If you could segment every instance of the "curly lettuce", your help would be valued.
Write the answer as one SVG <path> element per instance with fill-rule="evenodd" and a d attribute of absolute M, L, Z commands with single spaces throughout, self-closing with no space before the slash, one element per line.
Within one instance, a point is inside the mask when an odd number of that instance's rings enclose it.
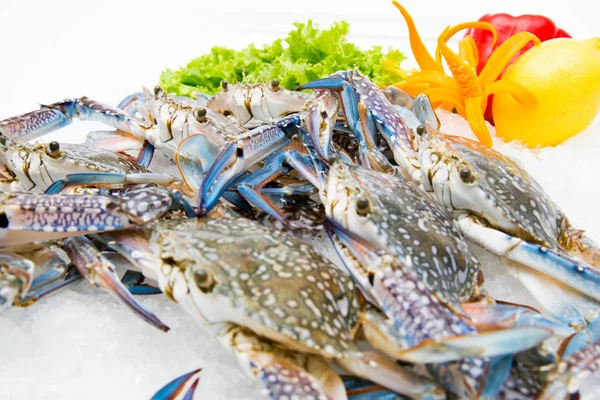
<path fill-rule="evenodd" d="M 345 21 L 336 22 L 328 29 L 322 30 L 310 20 L 305 23 L 296 22 L 293 29 L 285 39 L 277 39 L 272 44 L 258 47 L 252 44 L 240 51 L 222 47 L 213 47 L 210 52 L 193 60 L 183 67 L 175 71 L 168 69 L 161 74 L 160 85 L 168 92 L 179 95 L 192 96 L 195 91 L 213 95 L 220 90 L 220 83 L 224 80 L 231 82 L 267 82 L 275 78 L 279 79 L 281 85 L 286 88 L 292 90 L 298 86 L 340 70 L 357 69 L 372 79 L 379 85 L 388 85 L 397 82 L 403 78 L 392 74 L 382 68 L 382 61 L 387 58 L 399 63 L 406 58 L 401 51 L 389 48 L 385 54 L 381 46 L 376 46 L 364 51 L 354 44 L 347 41 L 347 36 L 350 30 L 349 23 Z"/>

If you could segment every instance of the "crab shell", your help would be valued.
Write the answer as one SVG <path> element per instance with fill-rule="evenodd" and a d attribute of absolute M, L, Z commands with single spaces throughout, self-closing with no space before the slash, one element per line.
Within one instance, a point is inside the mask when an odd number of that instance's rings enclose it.
<path fill-rule="evenodd" d="M 470 213 L 481 217 L 494 228 L 533 243 L 558 250 L 565 217 L 561 210 L 552 201 L 539 184 L 516 162 L 492 149 L 465 138 L 446 135 L 428 130 L 419 154 L 421 167 L 421 182 L 426 190 L 432 192 L 438 201 L 456 214 Z"/>
<path fill-rule="evenodd" d="M 409 257 L 413 270 L 441 301 L 455 311 L 461 312 L 460 303 L 471 298 L 475 290 L 479 269 L 479 261 L 470 253 L 467 243 L 456 228 L 447 212 L 413 184 L 397 177 L 356 166 L 350 166 L 338 161 L 333 164 L 329 172 L 327 189 L 324 202 L 327 215 L 352 232 L 391 254 L 400 258 Z"/>
<path fill-rule="evenodd" d="M 222 85 L 222 91 L 209 100 L 207 107 L 226 116 L 232 116 L 239 123 L 247 127 L 252 127 L 271 122 L 275 119 L 301 110 L 307 98 L 307 94 L 291 91 L 280 87 L 278 81 L 274 80 L 270 83 L 244 84 L 230 84 L 224 81 Z"/>
<path fill-rule="evenodd" d="M 270 229 L 250 220 L 226 218 L 178 221 L 163 221 L 155 226 L 150 240 L 162 264 L 158 272 L 159 285 L 165 294 L 180 304 L 205 327 L 221 323 L 232 323 L 245 327 L 262 336 L 284 345 L 289 349 L 321 355 L 330 358 L 340 358 L 350 354 L 357 355 L 352 339 L 358 318 L 358 305 L 354 293 L 354 285 L 350 277 L 338 270 L 307 245 L 280 232 Z"/>
<path fill-rule="evenodd" d="M 26 191 L 42 193 L 56 180 L 73 173 L 104 172 L 126 174 L 148 172 L 129 157 L 91 145 L 50 142 L 46 145 L 38 143 L 18 143 L 4 137 L 0 144 L 0 190 L 7 192 Z"/>

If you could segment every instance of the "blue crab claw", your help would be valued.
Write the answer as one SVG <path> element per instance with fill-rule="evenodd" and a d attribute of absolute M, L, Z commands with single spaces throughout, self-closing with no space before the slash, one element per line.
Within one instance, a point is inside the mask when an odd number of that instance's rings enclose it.
<path fill-rule="evenodd" d="M 359 142 L 359 154 L 362 165 L 369 168 L 384 172 L 392 170 L 392 167 L 388 160 L 379 150 L 376 145 L 377 131 L 373 117 L 364 102 L 360 101 L 358 95 L 350 83 L 341 78 L 324 78 L 306 84 L 299 87 L 298 90 L 305 89 L 326 89 L 339 90 L 343 113 L 349 127 Z M 315 143 L 313 137 L 311 139 L 317 148 L 319 142 Z"/>
<path fill-rule="evenodd" d="M 421 124 L 422 126 L 422 121 L 419 120 L 411 110 L 403 106 L 393 105 L 400 117 L 404 122 L 409 129 L 416 130 Z"/>
<path fill-rule="evenodd" d="M 106 124 L 118 129 L 136 134 L 141 137 L 150 126 L 145 122 L 129 115 L 126 111 L 82 97 L 77 99 L 69 99 L 47 105 L 42 105 L 41 109 L 0 121 L 0 129 L 5 136 L 22 141 L 28 141 L 71 124 L 74 118 L 99 122 Z"/>
<path fill-rule="evenodd" d="M 142 295 L 161 294 L 162 292 L 159 288 L 151 286 L 147 284 L 143 283 L 144 277 L 142 273 L 138 271 L 134 271 L 128 270 L 124 275 L 121 280 L 121 281 L 127 288 L 131 294 L 138 295 Z"/>
<path fill-rule="evenodd" d="M 117 106 L 117 108 L 121 109 L 127 112 L 133 116 L 135 113 L 135 107 L 136 103 L 140 102 L 146 98 L 146 94 L 142 92 L 137 92 L 132 94 L 125 97 Z"/>
<path fill-rule="evenodd" d="M 238 155 L 238 148 L 236 143 L 228 143 L 221 151 L 204 177 L 198 193 L 198 212 L 200 217 L 207 214 L 216 204 L 221 196 L 231 184 L 233 179 L 230 177 L 222 177 L 225 171 L 235 163 Z"/>
<path fill-rule="evenodd" d="M 319 110 L 314 108 L 304 113 L 304 122 L 310 138 L 310 140 L 313 145 L 316 152 L 323 162 L 327 165 L 332 151 L 331 138 L 332 140 L 332 127 L 328 126 L 327 121 Z"/>
<path fill-rule="evenodd" d="M 236 140 L 225 144 L 204 177 L 198 196 L 198 215 L 202 216 L 209 212 L 216 204 L 225 191 L 247 172 L 250 167 L 291 143 L 291 138 L 298 130 L 298 126 L 301 122 L 299 115 L 293 114 L 275 122 L 273 124 L 260 126 L 239 136 Z"/>
<path fill-rule="evenodd" d="M 434 129 L 439 129 L 440 123 L 438 118 L 434 110 L 430 100 L 428 96 L 424 94 L 419 94 L 415 99 L 412 105 L 411 110 L 418 120 L 423 124 L 428 124 Z"/>
<path fill-rule="evenodd" d="M 155 149 L 155 147 L 149 142 L 144 140 L 142 148 L 137 158 L 137 161 L 139 165 L 147 169 L 152 161 Z"/>
<path fill-rule="evenodd" d="M 175 160 L 184 181 L 191 189 L 198 191 L 200 188 L 204 179 L 204 171 L 213 165 L 219 153 L 219 147 L 213 141 L 202 135 L 193 135 L 183 140 L 180 144 L 177 152 L 175 156 Z"/>
<path fill-rule="evenodd" d="M 553 334 L 566 338 L 572 335 L 576 332 L 574 328 L 566 324 L 556 322 L 546 318 L 539 312 L 528 307 L 515 304 L 503 303 L 505 304 L 487 304 L 470 303 L 462 305 L 465 310 L 471 321 L 477 328 L 486 330 L 493 329 L 499 329 L 515 327 L 533 326 L 546 328 L 553 332 Z"/>
<path fill-rule="evenodd" d="M 391 104 L 398 106 L 404 107 L 408 109 L 411 109 L 413 105 L 414 99 L 410 94 L 403 90 L 397 87 L 393 86 L 389 86 L 382 90 L 382 91 Z"/>
<path fill-rule="evenodd" d="M 203 369 L 196 369 L 173 380 L 167 384 L 152 396 L 151 400 L 192 400 L 197 386 L 200 379 L 199 374 Z"/>
<path fill-rule="evenodd" d="M 114 265 L 105 258 L 94 246 L 88 238 L 82 237 L 73 237 L 64 241 L 62 247 L 72 261 L 77 267 L 80 273 L 92 283 L 105 289 L 150 324 L 165 332 L 170 328 L 163 323 L 149 310 L 139 303 L 121 282 L 116 272 Z"/>
<path fill-rule="evenodd" d="M 584 329 L 571 337 L 563 343 L 561 351 L 561 357 L 567 357 L 574 353 L 582 350 L 586 347 L 595 342 L 600 341 L 600 318 L 597 318 Z"/>

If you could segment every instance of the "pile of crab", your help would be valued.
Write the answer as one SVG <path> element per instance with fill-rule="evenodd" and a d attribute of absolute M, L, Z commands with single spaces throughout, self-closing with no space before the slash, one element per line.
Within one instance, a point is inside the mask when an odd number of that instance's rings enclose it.
<path fill-rule="evenodd" d="M 471 140 L 441 133 L 438 120 L 426 95 L 412 97 L 393 87 L 381 89 L 356 71 L 346 71 L 309 83 L 292 92 L 281 88 L 276 80 L 268 84 L 236 85 L 223 82 L 221 94 L 185 98 L 168 95 L 159 87 L 129 96 L 115 108 L 86 98 L 65 100 L 0 122 L 0 310 L 27 305 L 83 279 L 108 291 L 151 324 L 166 332 L 169 328 L 134 296 L 141 293 L 162 293 L 178 304 L 235 356 L 243 369 L 262 384 L 271 399 L 480 398 L 577 398 L 581 384 L 600 366 L 600 323 L 596 319 L 600 297 L 600 248 L 570 221 L 520 165 L 492 149 Z M 473 244 L 524 266 L 518 277 L 545 310 L 496 301 L 487 294 Z M 105 123 L 115 130 L 90 133 L 83 144 L 32 141 L 71 122 L 74 118 Z M 170 382 L 155 398 L 191 398 L 198 379 L 196 371 Z M 325 232 L 344 264 L 342 269 L 323 257 L 303 239 L 306 233 Z"/>

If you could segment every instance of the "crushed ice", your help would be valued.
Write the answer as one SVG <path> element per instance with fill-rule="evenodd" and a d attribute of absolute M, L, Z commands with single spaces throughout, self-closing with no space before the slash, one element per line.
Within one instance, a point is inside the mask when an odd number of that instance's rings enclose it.
<path fill-rule="evenodd" d="M 41 398 L 48 399 L 83 398 L 90 399 L 122 398 L 147 400 L 163 385 L 175 377 L 197 368 L 203 368 L 195 399 L 261 399 L 259 385 L 252 384 L 237 366 L 235 359 L 210 337 L 175 304 L 160 295 L 142 298 L 142 302 L 172 328 L 166 335 L 133 315 L 108 294 L 83 282 L 76 287 L 45 299 L 27 309 L 12 309 L 0 315 L 0 392 L 3 399 Z M 495 140 L 497 149 L 521 162 L 569 217 L 575 226 L 586 230 L 592 238 L 600 239 L 600 216 L 597 205 L 599 197 L 597 150 L 600 146 L 600 121 L 597 120 L 589 129 L 555 148 L 528 150 L 516 144 L 508 144 Z M 506 266 L 499 258 L 481 249 L 475 249 L 483 264 L 488 292 L 497 299 L 538 306 L 520 283 L 507 272 Z M 444 131 L 474 137 L 465 121 L 456 115 L 440 112 Z M 318 250 L 333 258 L 338 257 L 331 247 L 326 245 L 328 238 L 324 235 L 318 239 Z"/>

